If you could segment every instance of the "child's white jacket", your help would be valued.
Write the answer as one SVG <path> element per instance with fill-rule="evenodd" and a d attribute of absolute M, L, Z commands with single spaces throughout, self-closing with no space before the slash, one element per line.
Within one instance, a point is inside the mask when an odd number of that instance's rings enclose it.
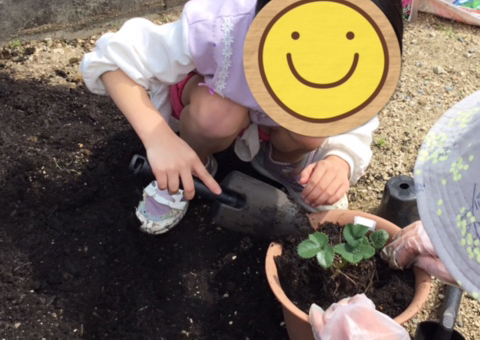
<path fill-rule="evenodd" d="M 145 19 L 137 18 L 127 21 L 118 32 L 105 34 L 97 41 L 94 51 L 86 54 L 81 62 L 81 70 L 86 86 L 94 93 L 106 95 L 107 91 L 100 78 L 103 73 L 121 69 L 133 80 L 147 90 L 153 103 L 167 121 L 172 122 L 169 95 L 170 86 L 179 82 L 193 70 L 204 76 L 206 85 L 216 93 L 249 108 L 252 125 L 242 137 L 237 139 L 235 150 L 242 160 L 249 161 L 255 156 L 259 148 L 257 125 L 278 126 L 259 106 L 251 93 L 246 80 L 243 65 L 243 45 L 248 28 L 254 17 L 256 0 L 191 0 L 185 5 L 182 15 L 178 21 L 161 25 L 156 25 Z M 373 131 L 379 126 L 378 118 L 375 117 L 364 125 L 347 133 L 327 138 L 316 156 L 322 159 L 330 155 L 337 155 L 349 163 L 351 171 L 350 183 L 354 184 L 364 173 L 372 157 L 371 144 Z"/>

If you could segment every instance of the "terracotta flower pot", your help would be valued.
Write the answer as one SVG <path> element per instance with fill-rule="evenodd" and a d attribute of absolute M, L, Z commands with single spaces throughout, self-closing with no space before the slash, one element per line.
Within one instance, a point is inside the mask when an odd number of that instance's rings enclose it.
<path fill-rule="evenodd" d="M 274 257 L 281 255 L 282 251 L 281 245 L 277 243 L 272 243 L 267 251 L 266 262 L 266 273 L 269 284 L 273 292 L 282 305 L 284 319 L 290 340 L 314 340 L 313 333 L 308 319 L 308 315 L 301 310 L 289 300 L 282 288 L 279 279 Z M 377 229 L 383 229 L 387 231 L 391 237 L 401 230 L 399 227 L 380 217 L 366 213 L 350 210 L 331 210 L 323 212 L 313 213 L 309 215 L 312 226 L 316 229 L 317 227 L 325 222 L 331 222 L 343 225 L 354 222 L 354 216 L 360 216 L 364 217 L 377 221 Z M 393 319 L 400 324 L 402 324 L 414 317 L 421 308 L 428 297 L 431 285 L 431 277 L 424 271 L 419 268 L 414 267 L 415 281 L 415 293 L 412 301 L 405 311 Z"/>

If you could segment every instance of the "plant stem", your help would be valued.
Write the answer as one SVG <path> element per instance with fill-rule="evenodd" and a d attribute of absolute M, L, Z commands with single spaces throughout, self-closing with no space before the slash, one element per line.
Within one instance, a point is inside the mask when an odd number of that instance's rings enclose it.
<path fill-rule="evenodd" d="M 337 269 L 337 272 L 343 275 L 349 280 L 356 286 L 357 286 L 356 282 L 349 276 L 343 272 L 339 269 Z"/>
<path fill-rule="evenodd" d="M 377 272 L 376 270 L 376 266 L 375 266 L 374 262 L 369 262 L 371 263 L 373 267 L 372 274 L 371 276 L 368 284 L 364 291 L 365 294 L 369 289 L 372 283 L 373 283 L 373 279 Z"/>

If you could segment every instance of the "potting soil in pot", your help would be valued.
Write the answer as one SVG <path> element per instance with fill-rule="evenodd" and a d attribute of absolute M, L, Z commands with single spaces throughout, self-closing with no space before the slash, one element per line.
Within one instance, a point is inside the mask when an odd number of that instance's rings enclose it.
<path fill-rule="evenodd" d="M 279 278 L 284 292 L 293 303 L 307 314 L 310 306 L 313 302 L 325 309 L 341 299 L 364 293 L 373 301 L 377 309 L 392 317 L 396 317 L 408 307 L 413 298 L 415 290 L 415 277 L 412 270 L 399 271 L 390 269 L 387 263 L 382 260 L 378 254 L 370 259 L 362 261 L 358 265 L 347 264 L 333 276 L 334 269 L 325 270 L 318 263 L 315 257 L 308 259 L 302 259 L 297 253 L 297 247 L 300 242 L 306 239 L 313 230 L 309 229 L 298 235 L 288 237 L 281 241 L 283 247 L 282 255 L 275 258 Z M 327 223 L 320 226 L 318 230 L 327 234 L 332 245 L 342 242 L 342 228 L 339 224 Z"/>

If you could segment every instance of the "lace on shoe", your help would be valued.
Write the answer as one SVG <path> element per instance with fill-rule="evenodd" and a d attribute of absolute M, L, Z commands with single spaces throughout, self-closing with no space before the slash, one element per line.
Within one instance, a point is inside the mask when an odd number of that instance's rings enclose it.
<path fill-rule="evenodd" d="M 143 199 L 139 204 L 136 210 L 136 216 L 142 223 L 140 227 L 142 231 L 151 234 L 161 234 L 167 232 L 179 223 L 184 216 L 188 208 L 189 202 L 184 200 L 182 188 L 176 194 L 172 195 L 166 190 L 160 190 L 157 185 L 156 181 L 152 181 L 143 191 Z M 219 165 L 211 155 L 207 160 L 206 167 L 210 174 L 215 175 Z"/>

